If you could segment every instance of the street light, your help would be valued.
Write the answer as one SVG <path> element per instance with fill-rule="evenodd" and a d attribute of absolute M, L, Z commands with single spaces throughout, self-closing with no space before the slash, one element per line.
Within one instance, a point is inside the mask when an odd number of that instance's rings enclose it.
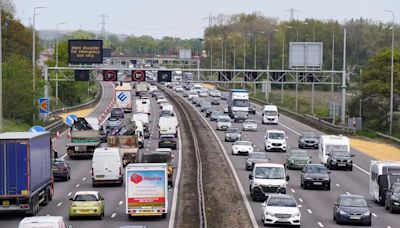
<path fill-rule="evenodd" d="M 282 45 L 282 58 L 281 69 L 283 72 L 284 68 L 285 54 L 285 30 L 286 28 L 290 29 L 293 27 L 291 26 L 286 26 L 283 28 Z M 281 79 L 281 104 L 283 104 L 283 76 Z M 278 31 L 280 30 L 274 29 L 274 31 Z"/>
<path fill-rule="evenodd" d="M 392 134 L 393 124 L 393 83 L 394 65 L 394 11 L 389 10 L 385 10 L 383 11 L 388 12 L 392 14 L 392 37 L 391 56 L 391 75 L 390 94 L 390 108 L 389 125 L 389 132 L 390 136 Z"/>
<path fill-rule="evenodd" d="M 35 10 L 47 8 L 49 7 L 34 7 L 33 12 L 33 18 L 32 31 L 33 29 L 32 36 L 32 70 L 33 88 L 33 124 L 35 121 L 35 114 L 36 102 L 35 91 L 36 93 L 35 84 L 36 82 L 35 77 L 36 59 L 35 54 L 36 56 L 35 49 L 35 21 L 36 15 L 38 15 Z"/>
<path fill-rule="evenodd" d="M 56 95 L 56 108 L 58 105 L 58 68 L 56 71 L 56 93 L 55 91 Z M 56 67 L 58 67 L 58 36 L 56 39 Z M 67 22 L 61 22 L 56 25 L 56 30 L 58 35 L 59 27 L 59 26 L 64 24 Z"/>

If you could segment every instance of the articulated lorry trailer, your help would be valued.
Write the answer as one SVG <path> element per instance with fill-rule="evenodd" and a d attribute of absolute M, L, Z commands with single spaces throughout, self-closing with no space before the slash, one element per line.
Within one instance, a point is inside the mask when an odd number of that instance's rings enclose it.
<path fill-rule="evenodd" d="M 41 205 L 47 205 L 52 199 L 54 191 L 54 181 L 52 175 L 52 165 L 53 153 L 51 143 L 51 137 L 49 132 L 11 132 L 0 134 L 0 212 L 24 212 L 29 215 L 33 215 L 37 214 Z"/>

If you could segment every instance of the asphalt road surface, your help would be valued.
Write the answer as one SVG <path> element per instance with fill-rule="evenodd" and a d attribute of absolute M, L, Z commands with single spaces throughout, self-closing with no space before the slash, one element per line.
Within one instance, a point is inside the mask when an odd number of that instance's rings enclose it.
<path fill-rule="evenodd" d="M 70 225 L 77 228 L 86 227 L 106 228 L 117 227 L 125 225 L 145 225 L 149 227 L 163 228 L 168 226 L 169 221 L 174 189 L 169 189 L 168 200 L 168 204 L 169 208 L 167 218 L 152 217 L 129 219 L 125 212 L 125 183 L 122 187 L 110 186 L 93 188 L 91 181 L 91 159 L 71 160 L 65 156 L 66 144 L 71 140 L 63 133 L 59 139 L 54 140 L 53 145 L 58 151 L 60 157 L 65 157 L 65 160 L 70 164 L 71 170 L 71 179 L 66 182 L 56 182 L 55 187 L 55 194 L 52 201 L 46 206 L 40 208 L 38 215 L 51 215 L 64 216 Z M 68 221 L 68 212 L 70 204 L 69 198 L 73 196 L 76 191 L 81 191 L 83 190 L 93 190 L 98 191 L 105 197 L 105 217 L 102 221 L 89 218 L 83 218 L 72 221 Z M 160 109 L 155 100 L 151 98 L 150 130 L 151 134 L 150 139 L 145 139 L 145 147 L 139 151 L 155 150 L 158 146 L 158 120 Z M 102 99 L 99 104 L 93 111 L 90 116 L 96 117 L 100 116 L 112 101 L 113 84 L 102 82 L 104 93 Z M 8 228 L 9 227 L 18 227 L 19 222 L 26 215 L 10 213 L 0 215 L 0 227 Z M 179 155 L 178 150 L 173 150 L 176 169 L 174 173 L 174 182 L 177 174 Z M 129 113 L 125 115 L 125 121 L 129 121 L 132 117 Z M 136 97 L 132 97 L 134 103 Z"/>

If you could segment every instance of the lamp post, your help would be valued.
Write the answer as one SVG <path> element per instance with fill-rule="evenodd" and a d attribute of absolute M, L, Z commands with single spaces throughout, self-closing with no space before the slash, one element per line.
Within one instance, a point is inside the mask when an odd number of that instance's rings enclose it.
<path fill-rule="evenodd" d="M 33 123 L 35 122 L 36 116 L 35 110 L 36 106 L 36 98 L 35 94 L 36 92 L 35 83 L 36 83 L 35 76 L 36 60 L 36 56 L 35 50 L 36 52 L 35 45 L 35 21 L 36 15 L 39 15 L 36 12 L 36 10 L 41 9 L 48 8 L 46 7 L 34 7 L 33 12 L 32 36 L 32 71 L 33 89 Z"/>
<path fill-rule="evenodd" d="M 56 71 L 56 92 L 55 90 L 56 96 L 56 107 L 58 107 L 58 68 Z M 56 67 L 58 67 L 58 36 L 56 39 Z M 61 22 L 56 25 L 56 30 L 58 35 L 59 27 L 59 26 L 64 24 L 67 22 Z"/>
<path fill-rule="evenodd" d="M 284 68 L 285 52 L 285 28 L 291 29 L 293 27 L 289 26 L 285 26 L 287 27 L 284 27 L 282 39 L 282 58 L 281 69 L 283 72 Z M 281 104 L 283 104 L 283 76 L 281 79 Z"/>
<path fill-rule="evenodd" d="M 392 135 L 393 125 L 393 83 L 394 65 L 394 11 L 388 10 L 383 10 L 392 14 L 392 37 L 391 56 L 391 70 L 390 89 L 390 104 L 389 129 L 389 134 Z"/>

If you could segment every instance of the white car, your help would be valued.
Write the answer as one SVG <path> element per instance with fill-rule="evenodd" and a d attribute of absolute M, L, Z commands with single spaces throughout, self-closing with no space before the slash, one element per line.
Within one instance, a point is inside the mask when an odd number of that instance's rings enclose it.
<path fill-rule="evenodd" d="M 257 131 L 257 124 L 255 120 L 250 120 L 248 119 L 244 121 L 242 127 L 244 132 L 245 131 Z"/>
<path fill-rule="evenodd" d="M 202 97 L 207 97 L 208 95 L 208 91 L 206 90 L 202 90 L 199 92 L 199 96 Z"/>
<path fill-rule="evenodd" d="M 220 91 L 214 90 L 210 92 L 210 96 L 215 97 L 221 97 L 221 93 L 219 92 Z"/>
<path fill-rule="evenodd" d="M 289 224 L 293 226 L 300 227 L 301 225 L 301 214 L 298 206 L 296 201 L 291 195 L 283 194 L 270 194 L 267 200 L 262 203 L 262 220 L 264 225 L 276 225 L 280 224 L 289 225 Z"/>
<path fill-rule="evenodd" d="M 65 220 L 62 216 L 35 216 L 31 217 L 25 217 L 19 224 L 18 228 L 35 228 L 39 227 L 54 228 L 61 228 L 72 227 L 72 225 L 67 225 L 67 224 Z"/>
<path fill-rule="evenodd" d="M 163 96 L 159 96 L 157 99 L 157 104 L 161 103 L 162 102 L 166 101 L 165 97 Z"/>
<path fill-rule="evenodd" d="M 191 99 L 195 98 L 199 97 L 198 93 L 195 91 L 190 91 L 188 97 L 189 100 L 193 100 Z"/>
<path fill-rule="evenodd" d="M 217 130 L 223 130 L 225 131 L 232 126 L 231 120 L 229 116 L 225 115 L 222 115 L 217 118 Z"/>
<path fill-rule="evenodd" d="M 248 141 L 236 141 L 232 146 L 232 153 L 233 155 L 244 154 L 248 154 L 252 153 L 254 149 L 253 144 L 252 142 Z"/>
<path fill-rule="evenodd" d="M 286 142 L 287 138 L 284 131 L 280 130 L 267 130 L 265 137 L 265 151 L 269 152 L 270 151 L 279 151 L 286 152 L 287 148 L 287 144 Z"/>
<path fill-rule="evenodd" d="M 184 91 L 183 87 L 179 86 L 177 87 L 175 87 L 175 92 L 176 92 L 180 93 Z"/>

